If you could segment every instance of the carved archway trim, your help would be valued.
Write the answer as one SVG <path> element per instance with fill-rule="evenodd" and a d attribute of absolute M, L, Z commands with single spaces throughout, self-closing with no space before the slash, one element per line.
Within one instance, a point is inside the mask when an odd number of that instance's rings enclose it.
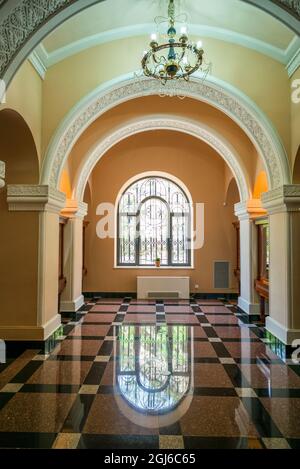
<path fill-rule="evenodd" d="M 284 184 L 290 184 L 291 174 L 287 156 L 281 141 L 274 128 L 262 111 L 246 96 L 230 85 L 210 77 L 204 84 L 196 78 L 189 82 L 184 82 L 178 85 L 177 92 L 183 96 L 205 102 L 222 111 L 240 126 L 250 139 L 261 157 L 267 172 L 269 187 L 274 188 Z M 161 86 L 156 80 L 146 79 L 133 79 L 131 75 L 126 75 L 102 85 L 78 103 L 70 112 L 58 128 L 50 144 L 45 157 L 42 170 L 41 183 L 58 188 L 61 174 L 66 161 L 74 145 L 82 133 L 100 116 L 110 109 L 129 100 L 147 96 L 161 94 Z"/>
<path fill-rule="evenodd" d="M 73 198 L 80 202 L 83 201 L 85 188 L 91 173 L 96 164 L 107 151 L 123 140 L 139 133 L 158 129 L 163 130 L 170 130 L 184 133 L 202 140 L 215 150 L 224 160 L 228 165 L 232 172 L 237 182 L 241 200 L 248 200 L 251 196 L 251 192 L 250 185 L 239 157 L 229 143 L 224 140 L 211 129 L 200 123 L 186 119 L 179 118 L 169 116 L 161 117 L 150 116 L 130 123 L 114 131 L 109 135 L 99 141 L 87 154 L 84 158 L 75 179 Z"/>

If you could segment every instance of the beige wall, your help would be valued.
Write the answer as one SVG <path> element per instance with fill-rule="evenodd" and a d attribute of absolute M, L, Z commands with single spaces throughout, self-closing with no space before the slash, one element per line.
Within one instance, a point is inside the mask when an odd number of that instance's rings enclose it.
<path fill-rule="evenodd" d="M 7 92 L 6 99 L 6 104 L 0 105 L 0 109 L 10 108 L 18 112 L 24 119 L 27 123 L 32 133 L 40 160 L 41 160 L 42 142 L 42 116 L 43 82 L 29 61 L 26 61 L 20 68 L 10 85 Z"/>
<path fill-rule="evenodd" d="M 300 103 L 294 103 L 291 99 L 291 128 L 292 164 L 294 178 L 294 182 L 300 183 Z M 300 80 L 300 67 L 293 75 L 291 78 L 291 87 L 294 80 Z M 291 92 L 296 91 L 292 87 Z M 298 98 L 300 94 L 298 91 Z"/>
<path fill-rule="evenodd" d="M 233 217 L 233 203 L 239 200 L 231 200 L 227 206 L 223 206 L 224 198 L 224 185 L 225 165 L 222 160 L 212 149 L 202 142 L 189 136 L 169 131 L 153 131 L 140 134 L 125 140 L 113 148 L 99 161 L 92 174 L 92 200 L 87 218 L 90 222 L 87 232 L 86 257 L 86 265 L 88 272 L 84 282 L 84 291 L 109 291 L 132 292 L 136 291 L 136 275 L 151 275 L 151 272 L 160 275 L 187 275 L 191 277 L 191 288 L 194 292 L 194 285 L 199 284 L 199 292 L 213 292 L 213 260 L 230 260 L 233 271 L 235 264 L 235 234 L 232 225 Z M 114 268 L 114 239 L 100 240 L 96 235 L 96 225 L 100 218 L 96 213 L 96 208 L 99 203 L 104 202 L 115 203 L 118 192 L 128 179 L 146 171 L 161 171 L 169 173 L 179 178 L 190 190 L 194 203 L 199 202 L 205 203 L 205 243 L 203 249 L 195 251 L 195 268 L 191 270 L 166 270 L 156 271 L 141 269 L 122 269 Z M 234 292 L 236 287 L 235 281 L 232 275 L 232 285 Z"/>
<path fill-rule="evenodd" d="M 53 133 L 67 112 L 82 98 L 101 84 L 126 73 L 132 73 L 140 68 L 140 60 L 141 54 L 148 42 L 148 37 L 138 37 L 116 41 L 91 48 L 69 58 L 53 66 L 48 70 L 44 84 L 43 141 L 43 148 L 46 148 Z M 213 63 L 212 75 L 233 85 L 249 96 L 269 117 L 277 129 L 289 153 L 290 149 L 290 89 L 288 75 L 283 65 L 268 57 L 254 51 L 222 41 L 206 37 L 204 45 L 207 59 Z"/>

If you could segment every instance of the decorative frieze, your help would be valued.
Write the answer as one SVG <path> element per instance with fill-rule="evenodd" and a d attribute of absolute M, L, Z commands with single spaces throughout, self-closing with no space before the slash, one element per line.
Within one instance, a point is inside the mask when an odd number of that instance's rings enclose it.
<path fill-rule="evenodd" d="M 283 185 L 262 195 L 262 203 L 264 208 L 267 209 L 268 213 L 279 213 L 285 211 L 300 211 L 300 185 Z"/>
<path fill-rule="evenodd" d="M 66 200 L 65 194 L 52 187 L 45 185 L 8 185 L 7 190 L 7 199 L 9 211 L 45 211 L 59 213 L 64 206 L 65 206 Z"/>

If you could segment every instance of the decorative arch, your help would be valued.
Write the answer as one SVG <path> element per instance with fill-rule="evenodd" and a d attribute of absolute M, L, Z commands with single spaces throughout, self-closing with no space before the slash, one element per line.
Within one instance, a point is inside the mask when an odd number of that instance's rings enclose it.
<path fill-rule="evenodd" d="M 8 84 L 22 63 L 30 53 L 40 42 L 45 37 L 54 29 L 75 14 L 95 4 L 106 0 L 37 0 L 33 2 L 26 0 L 1 0 L 0 5 L 1 18 L 0 25 L 0 76 Z M 290 0 L 241 0 L 263 10 L 281 21 L 298 34 L 300 34 L 300 7 L 298 2 Z"/>
<path fill-rule="evenodd" d="M 179 85 L 176 91 L 183 96 L 208 103 L 223 112 L 238 124 L 249 137 L 261 157 L 267 172 L 269 187 L 272 189 L 284 184 L 289 184 L 291 179 L 288 159 L 282 143 L 276 131 L 264 113 L 246 96 L 238 90 L 225 82 L 209 77 L 205 83 L 196 78 L 189 82 L 184 82 Z M 145 96 L 161 94 L 161 85 L 156 80 L 144 79 L 134 80 L 131 74 L 122 76 L 117 79 L 102 85 L 80 101 L 69 113 L 58 128 L 48 148 L 43 164 L 41 182 L 58 188 L 61 173 L 72 148 L 83 132 L 100 116 L 112 108 L 127 101 Z"/>
<path fill-rule="evenodd" d="M 239 158 L 228 142 L 227 142 L 219 136 L 211 129 L 201 124 L 187 119 L 172 117 L 155 117 L 151 116 L 141 120 L 125 125 L 99 141 L 87 154 L 83 160 L 75 179 L 73 198 L 79 201 L 83 201 L 84 192 L 87 182 L 93 169 L 102 156 L 112 147 L 121 141 L 129 137 L 138 133 L 160 129 L 161 130 L 171 130 L 188 134 L 203 141 L 213 148 L 224 160 L 228 165 L 235 177 L 238 185 L 241 200 L 247 200 L 251 194 L 250 186 Z"/>

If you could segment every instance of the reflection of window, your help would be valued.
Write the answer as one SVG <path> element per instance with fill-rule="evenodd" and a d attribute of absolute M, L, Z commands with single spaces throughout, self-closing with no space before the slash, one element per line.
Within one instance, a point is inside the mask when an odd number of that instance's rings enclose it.
<path fill-rule="evenodd" d="M 170 266 L 181 266 L 190 265 L 190 251 L 189 247 L 190 233 L 190 205 L 184 192 L 178 185 L 167 179 L 159 177 L 147 177 L 134 183 L 123 193 L 119 203 L 118 212 L 118 265 L 153 265 L 156 259 L 160 257 L 161 265 Z"/>
<path fill-rule="evenodd" d="M 191 384 L 190 358 L 189 347 L 191 343 L 189 339 L 189 328 L 185 326 L 148 326 L 121 326 L 119 334 L 119 345 L 117 367 L 117 383 L 121 394 L 129 404 L 138 410 L 154 413 L 160 413 L 168 411 L 175 407 L 188 392 Z"/>

